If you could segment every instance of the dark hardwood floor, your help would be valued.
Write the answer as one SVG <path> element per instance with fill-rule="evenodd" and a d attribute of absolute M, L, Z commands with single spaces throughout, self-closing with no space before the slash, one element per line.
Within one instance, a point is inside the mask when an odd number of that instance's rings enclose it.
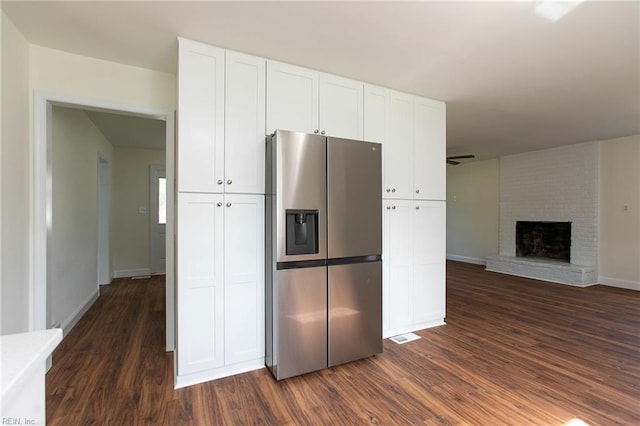
<path fill-rule="evenodd" d="M 47 417 L 49 425 L 120 425 L 309 424 L 564 425 L 577 418 L 589 425 L 640 425 L 640 293 L 601 286 L 583 289 L 487 272 L 480 266 L 452 262 L 448 264 L 447 325 L 418 332 L 422 339 L 402 345 L 385 340 L 383 355 L 276 383 L 265 369 L 173 391 L 172 354 L 164 352 L 164 283 L 162 277 L 134 281 L 121 279 L 101 288 L 101 296 L 54 352 L 54 365 L 47 375 Z"/>

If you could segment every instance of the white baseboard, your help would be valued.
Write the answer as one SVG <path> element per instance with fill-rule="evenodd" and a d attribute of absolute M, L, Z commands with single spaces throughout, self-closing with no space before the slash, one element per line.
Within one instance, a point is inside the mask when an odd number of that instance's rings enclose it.
<path fill-rule="evenodd" d="M 486 260 L 483 258 L 479 258 L 463 256 L 451 254 L 447 254 L 446 257 L 447 260 L 457 261 L 467 263 L 482 265 L 486 266 Z"/>
<path fill-rule="evenodd" d="M 259 369 L 265 368 L 264 357 L 258 359 L 246 361 L 240 363 L 200 372 L 176 376 L 174 384 L 174 389 L 177 389 L 213 380 Z"/>
<path fill-rule="evenodd" d="M 93 304 L 99 296 L 99 288 L 96 288 L 94 292 L 86 299 L 79 306 L 66 320 L 62 322 L 61 327 L 63 330 L 63 336 L 66 336 L 68 333 L 77 323 Z"/>
<path fill-rule="evenodd" d="M 608 277 L 598 276 L 598 283 L 603 285 L 621 288 L 633 290 L 640 291 L 640 282 L 636 281 L 622 280 Z"/>
<path fill-rule="evenodd" d="M 112 274 L 112 278 L 126 278 L 138 276 L 145 276 L 151 274 L 149 268 L 139 268 L 141 269 L 119 270 L 114 270 Z"/>

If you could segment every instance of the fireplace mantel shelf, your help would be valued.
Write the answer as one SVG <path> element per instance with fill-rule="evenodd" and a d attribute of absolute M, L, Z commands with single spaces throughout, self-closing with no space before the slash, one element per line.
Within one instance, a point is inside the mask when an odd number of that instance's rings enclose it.
<path fill-rule="evenodd" d="M 493 256 L 488 256 L 486 270 L 489 271 L 559 283 L 583 287 L 589 286 L 597 283 L 597 277 L 595 267 L 573 264 L 555 260 L 536 258 L 529 258 L 510 256 L 503 256 L 495 255 Z"/>

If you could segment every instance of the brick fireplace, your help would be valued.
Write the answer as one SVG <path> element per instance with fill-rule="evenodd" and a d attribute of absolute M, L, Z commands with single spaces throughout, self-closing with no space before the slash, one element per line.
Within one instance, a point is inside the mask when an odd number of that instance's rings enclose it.
<path fill-rule="evenodd" d="M 502 157 L 500 161 L 500 254 L 487 257 L 487 270 L 573 285 L 584 286 L 593 284 L 597 281 L 598 247 L 598 145 L 594 142 L 580 144 Z"/>

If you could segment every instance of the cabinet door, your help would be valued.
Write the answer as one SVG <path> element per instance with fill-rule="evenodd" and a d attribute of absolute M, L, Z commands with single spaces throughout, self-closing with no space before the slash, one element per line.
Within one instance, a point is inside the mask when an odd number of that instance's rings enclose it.
<path fill-rule="evenodd" d="M 266 60 L 261 58 L 241 54 L 233 52 L 226 52 L 226 87 L 225 122 L 225 192 L 238 193 L 250 193 L 257 194 L 264 193 L 265 135 L 265 77 Z"/>
<path fill-rule="evenodd" d="M 179 39 L 178 91 L 178 104 L 177 183 L 179 192 L 222 192 L 224 175 L 224 50 L 183 39 Z"/>
<path fill-rule="evenodd" d="M 311 133 L 318 128 L 318 72 L 308 69 L 273 61 L 267 61 L 267 135 L 278 129 Z"/>
<path fill-rule="evenodd" d="M 427 99 L 415 97 L 414 107 L 414 199 L 445 200 L 446 194 L 446 112 L 444 103 Z"/>
<path fill-rule="evenodd" d="M 327 74 L 321 73 L 319 84 L 319 128 L 326 133 L 326 135 L 344 138 L 360 140 L 363 138 L 363 124 L 364 120 L 363 111 L 363 83 Z"/>
<path fill-rule="evenodd" d="M 223 366 L 224 361 L 223 352 L 224 341 L 223 238 L 223 196 L 219 194 L 178 194 L 177 251 L 177 307 L 178 321 L 177 348 L 178 374 L 183 375 Z"/>
<path fill-rule="evenodd" d="M 387 89 L 380 87 L 369 85 L 364 85 L 364 140 L 384 144 L 386 135 L 388 98 Z"/>
<path fill-rule="evenodd" d="M 385 200 L 384 204 L 383 277 L 383 336 L 388 337 L 402 332 L 412 324 L 411 304 L 412 260 L 411 233 L 411 220 L 413 216 L 411 210 L 411 201 L 401 200 Z"/>
<path fill-rule="evenodd" d="M 225 365 L 264 357 L 265 330 L 264 311 L 264 195 L 232 195 L 226 194 L 225 199 L 225 311 Z"/>
<path fill-rule="evenodd" d="M 445 201 L 416 201 L 413 211 L 413 228 L 412 232 L 413 240 L 413 323 L 431 322 L 444 319 L 445 315 L 446 280 L 445 276 L 446 216 Z"/>
<path fill-rule="evenodd" d="M 383 198 L 392 198 L 409 199 L 413 198 L 412 194 L 413 168 L 413 96 L 389 90 L 388 107 L 388 123 L 387 132 L 383 149 L 384 157 L 384 187 Z"/>

